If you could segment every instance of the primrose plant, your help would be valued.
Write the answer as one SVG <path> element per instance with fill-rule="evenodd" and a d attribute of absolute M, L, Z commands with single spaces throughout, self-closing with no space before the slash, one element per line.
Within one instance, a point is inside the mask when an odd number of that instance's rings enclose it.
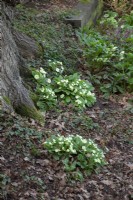
<path fill-rule="evenodd" d="M 67 172 L 71 172 L 75 174 L 75 172 L 79 172 L 76 175 L 75 179 L 79 179 L 83 176 L 83 172 L 85 174 L 89 174 L 93 171 L 106 164 L 105 157 L 103 151 L 90 139 L 84 139 L 82 136 L 78 135 L 70 135 L 66 137 L 59 135 L 53 135 L 44 142 L 44 146 L 48 151 L 50 153 L 58 160 L 62 160 L 63 165 L 64 163 L 64 168 Z M 76 176 L 79 175 L 81 176 Z"/>
<path fill-rule="evenodd" d="M 108 64 L 121 52 L 118 52 L 118 47 L 109 41 L 107 37 L 102 35 L 99 33 L 93 30 L 90 30 L 87 34 L 85 33 L 78 33 L 79 38 L 81 43 L 84 47 L 83 54 L 86 59 L 86 60 L 90 67 L 91 72 L 92 71 L 94 70 L 95 72 L 94 68 L 97 68 L 97 70 L 101 70 L 101 68 L 107 64 Z"/>
<path fill-rule="evenodd" d="M 105 30 L 107 27 L 107 30 L 110 26 L 110 29 L 113 29 L 118 27 L 118 20 L 116 18 L 118 17 L 118 13 L 112 11 L 109 11 L 105 12 L 105 13 L 100 21 L 100 26 L 101 24 L 103 29 L 103 26 Z"/>
<path fill-rule="evenodd" d="M 51 107 L 55 106 L 57 102 L 57 97 L 52 87 L 51 80 L 51 79 L 46 77 L 47 73 L 43 68 L 40 68 L 40 70 L 32 70 L 32 73 L 34 77 L 37 82 L 36 90 L 37 98 L 37 105 L 41 110 L 45 110 L 50 108 Z"/>
<path fill-rule="evenodd" d="M 70 103 L 74 105 L 74 106 L 79 108 L 83 108 L 87 105 L 88 106 L 92 105 L 96 100 L 94 93 L 90 92 L 94 89 L 93 88 L 92 86 L 88 81 L 80 79 L 80 76 L 76 73 L 72 75 L 64 76 L 64 77 L 60 75 L 60 76 L 55 78 L 54 80 L 57 86 L 56 87 L 56 91 L 55 89 L 56 94 L 60 97 L 61 101 L 62 101 L 67 104 Z"/>
<path fill-rule="evenodd" d="M 96 100 L 95 94 L 92 92 L 93 88 L 91 84 L 87 81 L 86 80 L 82 80 L 78 74 L 77 73 L 70 75 L 62 75 L 64 68 L 62 64 L 62 62 L 56 61 L 49 61 L 49 68 L 50 66 L 54 74 L 54 77 L 52 73 L 52 77 L 48 78 L 49 75 L 50 77 L 50 73 L 47 73 L 42 67 L 38 70 L 33 69 L 32 73 L 34 77 L 37 82 L 36 92 L 37 94 L 37 105 L 40 109 L 44 110 L 47 108 L 53 107 L 53 106 L 57 105 L 57 102 L 61 102 L 65 104 L 70 104 L 79 109 L 85 108 L 86 106 L 90 106 L 94 104 Z"/>
<path fill-rule="evenodd" d="M 79 39 L 83 47 L 83 55 L 86 61 L 87 66 L 89 67 L 90 77 L 91 81 L 97 85 L 104 94 L 107 99 L 111 93 L 115 93 L 132 92 L 133 90 L 133 69 L 132 65 L 133 55 L 133 12 L 119 18 L 118 14 L 114 12 L 108 11 L 110 12 L 106 12 L 102 19 L 100 21 L 100 25 L 93 29 L 89 29 L 86 27 L 80 32 L 78 33 Z"/>
<path fill-rule="evenodd" d="M 49 66 L 53 71 L 54 72 L 57 74 L 62 74 L 64 70 L 63 63 L 59 61 L 54 61 L 48 60 L 48 64 Z"/>

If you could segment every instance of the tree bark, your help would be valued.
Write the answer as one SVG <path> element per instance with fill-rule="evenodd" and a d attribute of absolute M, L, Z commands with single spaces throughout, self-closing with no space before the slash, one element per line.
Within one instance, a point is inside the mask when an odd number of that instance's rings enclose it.
<path fill-rule="evenodd" d="M 6 108 L 12 108 L 19 113 L 33 118 L 39 119 L 42 117 L 41 116 L 36 109 L 32 100 L 30 99 L 28 90 L 24 87 L 22 79 L 20 76 L 20 72 L 19 71 L 21 63 L 21 57 L 17 46 L 12 33 L 11 21 L 13 16 L 13 12 L 10 6 L 9 6 L 4 2 L 2 2 L 2 10 L 1 31 L 1 43 L 2 47 L 0 69 L 0 96 L 2 97 L 2 101 L 4 106 L 6 105 Z"/>
<path fill-rule="evenodd" d="M 24 4 L 30 1 L 31 0 L 4 0 L 5 2 L 13 6 L 18 5 L 16 4 L 23 3 Z"/>
<path fill-rule="evenodd" d="M 34 58 L 38 56 L 38 54 L 39 50 L 37 45 L 35 41 L 31 38 L 24 34 L 18 31 L 14 30 L 12 30 L 13 37 L 15 41 L 19 51 L 21 57 L 28 59 L 26 58 L 28 58 L 32 59 L 30 58 Z"/>

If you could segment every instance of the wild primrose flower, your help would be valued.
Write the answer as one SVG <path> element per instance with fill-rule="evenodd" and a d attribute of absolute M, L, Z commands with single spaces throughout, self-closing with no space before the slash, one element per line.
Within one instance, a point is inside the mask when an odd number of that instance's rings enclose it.
<path fill-rule="evenodd" d="M 35 74 L 37 75 L 34 75 L 34 77 L 37 81 L 39 79 L 39 75 Z"/>
<path fill-rule="evenodd" d="M 91 93 L 90 90 L 87 94 L 87 96 L 93 96 L 94 93 Z"/>
<path fill-rule="evenodd" d="M 121 25 L 122 30 L 124 27 L 125 29 L 125 25 Z"/>
<path fill-rule="evenodd" d="M 98 159 L 94 159 L 96 163 L 101 163 L 101 160 L 97 158 Z"/>
<path fill-rule="evenodd" d="M 82 139 L 82 136 L 78 135 L 75 136 L 79 138 Z"/>
<path fill-rule="evenodd" d="M 124 57 L 125 51 L 121 51 L 120 54 L 120 58 L 119 59 L 120 61 L 124 59 Z"/>
<path fill-rule="evenodd" d="M 58 61 L 55 63 L 62 65 L 63 65 L 63 63 L 59 61 Z"/>
<path fill-rule="evenodd" d="M 82 150 L 86 151 L 86 147 L 84 146 L 82 146 Z"/>
<path fill-rule="evenodd" d="M 115 51 L 115 50 L 119 48 L 115 46 L 111 49 Z"/>
<path fill-rule="evenodd" d="M 96 151 L 97 150 L 92 150 L 92 154 L 93 152 L 95 155 Z"/>
<path fill-rule="evenodd" d="M 73 149 L 72 153 L 76 154 L 77 153 L 75 149 Z"/>
<path fill-rule="evenodd" d="M 64 140 L 63 139 L 63 137 L 61 136 L 57 139 L 60 141 Z"/>
<path fill-rule="evenodd" d="M 56 68 L 56 72 L 60 72 L 60 69 L 58 68 Z"/>
<path fill-rule="evenodd" d="M 40 89 L 42 93 L 43 91 L 44 93 L 44 87 L 43 87 Z"/>
<path fill-rule="evenodd" d="M 77 99 L 75 102 L 79 104 L 83 103 L 81 101 Z"/>
<path fill-rule="evenodd" d="M 47 79 L 47 82 L 50 83 L 51 83 L 51 79 Z"/>
<path fill-rule="evenodd" d="M 55 152 L 59 152 L 61 150 L 59 149 L 55 149 Z"/>
<path fill-rule="evenodd" d="M 87 143 L 87 139 L 82 139 L 83 144 L 84 143 Z"/>
<path fill-rule="evenodd" d="M 48 73 L 41 67 L 40 70 L 41 73 L 45 75 L 46 74 Z"/>
<path fill-rule="evenodd" d="M 59 96 L 61 97 L 59 98 L 64 98 L 66 96 L 63 94 Z"/>
<path fill-rule="evenodd" d="M 69 85 L 69 87 L 72 91 L 74 89 L 73 86 Z"/>

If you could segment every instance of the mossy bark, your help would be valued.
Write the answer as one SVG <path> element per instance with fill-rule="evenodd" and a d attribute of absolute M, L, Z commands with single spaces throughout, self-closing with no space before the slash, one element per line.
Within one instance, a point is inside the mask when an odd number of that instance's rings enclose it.
<path fill-rule="evenodd" d="M 3 96 L 3 99 L 7 105 L 8 104 L 10 106 L 11 106 L 11 102 L 9 98 L 7 96 Z"/>
<path fill-rule="evenodd" d="M 16 4 L 23 3 L 24 4 L 29 2 L 29 0 L 4 0 L 5 2 L 13 6 L 18 5 Z"/>
<path fill-rule="evenodd" d="M 16 108 L 16 112 L 23 116 L 29 117 L 34 119 L 42 123 L 44 122 L 44 118 L 41 113 L 42 112 L 40 112 L 35 108 L 31 107 L 33 108 L 27 106 L 23 104 L 24 105 L 20 105 L 22 106 Z"/>

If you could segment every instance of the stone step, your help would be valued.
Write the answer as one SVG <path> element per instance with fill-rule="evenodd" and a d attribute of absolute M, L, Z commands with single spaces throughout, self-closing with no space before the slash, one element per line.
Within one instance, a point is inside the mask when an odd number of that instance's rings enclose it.
<path fill-rule="evenodd" d="M 103 0 L 89 0 L 86 2 L 80 2 L 75 6 L 74 11 L 75 14 L 72 15 L 66 18 L 66 23 L 70 23 L 73 27 L 79 28 L 84 26 L 85 25 L 89 26 L 89 27 L 96 22 L 96 21 L 100 16 L 102 12 L 103 4 Z"/>

